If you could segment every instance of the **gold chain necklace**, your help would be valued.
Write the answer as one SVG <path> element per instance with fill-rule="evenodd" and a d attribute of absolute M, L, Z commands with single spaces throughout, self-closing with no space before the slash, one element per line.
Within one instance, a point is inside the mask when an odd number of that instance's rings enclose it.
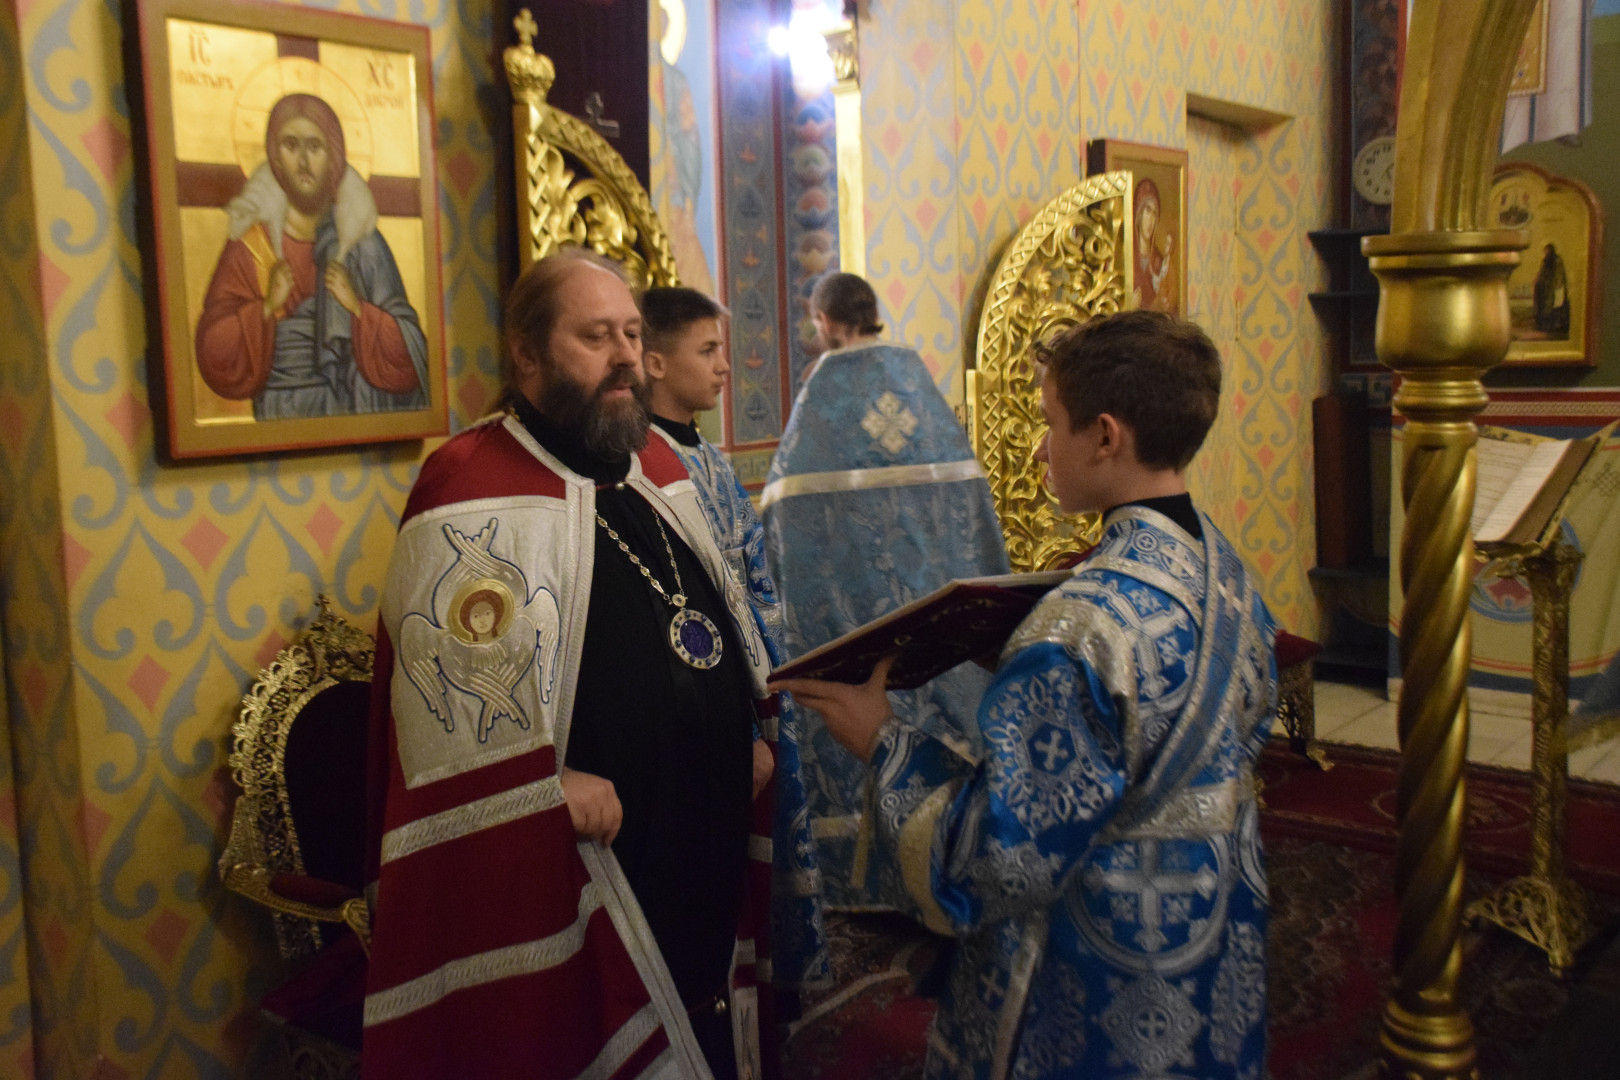
<path fill-rule="evenodd" d="M 700 669 L 710 669 L 720 662 L 723 651 L 723 642 L 718 626 L 704 614 L 688 607 L 683 585 L 670 541 L 656 510 L 653 517 L 663 541 L 675 579 L 676 591 L 672 596 L 653 575 L 648 568 L 598 512 L 595 516 L 597 523 L 618 546 L 662 599 L 676 609 L 669 625 L 668 637 L 673 652 L 689 666 Z"/>

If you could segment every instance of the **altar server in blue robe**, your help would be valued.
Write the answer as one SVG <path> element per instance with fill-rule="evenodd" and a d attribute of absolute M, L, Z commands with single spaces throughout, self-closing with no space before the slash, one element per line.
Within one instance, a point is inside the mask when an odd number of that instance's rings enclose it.
<path fill-rule="evenodd" d="M 1186 495 L 1183 473 L 1215 418 L 1220 386 L 1219 354 L 1201 329 L 1158 312 L 1136 311 L 1085 324 L 1046 348 L 1042 408 L 1051 429 L 1037 453 L 1063 511 L 1105 511 L 1102 541 L 1070 579 L 1043 599 L 1009 639 L 978 713 L 985 752 L 972 757 L 891 712 L 882 688 L 888 661 L 861 687 L 785 679 L 779 687 L 821 710 L 831 733 L 867 762 L 877 819 L 874 858 L 897 867 L 909 908 L 929 926 L 958 939 L 927 1053 L 929 1078 L 1158 1078 L 1162 1080 L 1239 1080 L 1263 1075 L 1266 1049 L 1266 887 L 1255 802 L 1254 767 L 1275 713 L 1274 625 L 1250 574 L 1231 545 Z"/>
<path fill-rule="evenodd" d="M 770 565 L 784 603 L 787 656 L 798 656 L 956 579 L 1008 572 L 1004 542 L 987 482 L 959 420 L 938 390 L 927 367 L 913 350 L 881 341 L 876 297 L 868 283 L 853 274 L 833 273 L 820 280 L 812 293 L 811 312 L 828 351 L 821 356 L 796 399 L 761 498 Z M 818 716 L 801 709 L 802 750 L 810 812 L 829 904 L 853 908 L 881 904 L 870 889 L 854 881 L 852 872 L 862 817 L 864 774 L 862 763 L 828 736 Z M 975 705 L 988 683 L 986 672 L 971 667 L 957 670 L 916 691 L 896 695 L 895 711 L 921 730 L 973 743 Z"/>
<path fill-rule="evenodd" d="M 654 287 L 641 296 L 644 361 L 650 392 L 650 410 L 655 432 L 673 448 L 690 475 L 718 546 L 737 582 L 744 585 L 773 667 L 784 662 L 781 606 L 766 563 L 764 531 L 745 488 L 722 452 L 698 433 L 696 415 L 717 406 L 729 369 L 723 324 L 728 310 L 700 291 L 681 287 Z M 824 986 L 831 978 L 821 907 L 821 878 L 811 837 L 800 762 L 798 729 L 790 699 L 783 695 L 776 733 L 776 798 L 773 838 L 772 984 L 789 992 Z M 773 767 L 768 754 L 755 771 Z"/>

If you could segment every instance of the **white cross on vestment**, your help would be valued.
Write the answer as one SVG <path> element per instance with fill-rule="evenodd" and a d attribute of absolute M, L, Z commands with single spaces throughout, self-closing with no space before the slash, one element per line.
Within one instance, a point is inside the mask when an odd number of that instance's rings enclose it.
<path fill-rule="evenodd" d="M 1216 588 L 1223 608 L 1231 611 L 1235 614 L 1241 610 L 1240 598 L 1238 594 L 1233 588 L 1231 583 L 1217 575 L 1216 580 Z"/>
<path fill-rule="evenodd" d="M 1147 1041 L 1158 1041 L 1171 1032 L 1172 1021 L 1168 1011 L 1162 1007 L 1154 1007 L 1137 1014 L 1133 1018 L 1132 1027 L 1136 1035 Z"/>
<path fill-rule="evenodd" d="M 1032 744 L 1032 749 L 1039 752 L 1043 758 L 1043 769 L 1050 773 L 1055 773 L 1067 760 L 1071 755 L 1060 739 L 1057 729 L 1051 728 L 1044 743 L 1038 741 Z"/>
<path fill-rule="evenodd" d="M 1001 971 L 993 969 L 980 976 L 979 983 L 983 991 L 983 1000 L 990 1005 L 1004 997 L 1006 988 L 1006 981 Z"/>
<path fill-rule="evenodd" d="M 1129 598 L 1120 592 L 1106 596 L 1110 607 L 1123 618 L 1127 626 L 1141 632 L 1134 650 L 1141 682 L 1140 691 L 1155 698 L 1167 690 L 1167 682 L 1162 673 L 1164 665 L 1156 643 L 1187 623 L 1187 616 L 1177 603 L 1169 603 L 1165 609 L 1146 616 L 1141 614 Z"/>
<path fill-rule="evenodd" d="M 1163 948 L 1169 939 L 1162 933 L 1163 919 L 1161 899 L 1170 896 L 1187 896 L 1195 893 L 1207 901 L 1213 896 L 1219 882 L 1217 874 L 1207 865 L 1192 873 L 1172 873 L 1159 871 L 1159 842 L 1150 840 L 1138 842 L 1139 857 L 1137 868 L 1107 869 L 1094 865 L 1085 870 L 1084 884 L 1094 892 L 1109 891 L 1135 896 L 1138 901 L 1138 916 L 1141 927 L 1136 936 L 1136 943 L 1146 951 L 1155 952 Z"/>
<path fill-rule="evenodd" d="M 891 453 L 899 453 L 918 426 L 918 419 L 892 391 L 885 391 L 863 417 L 861 425 L 871 437 Z"/>

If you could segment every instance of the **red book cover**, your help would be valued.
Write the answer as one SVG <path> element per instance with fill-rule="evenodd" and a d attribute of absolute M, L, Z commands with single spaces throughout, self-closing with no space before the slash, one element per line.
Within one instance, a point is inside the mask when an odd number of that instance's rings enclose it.
<path fill-rule="evenodd" d="M 898 651 L 899 655 L 885 684 L 889 690 L 914 689 L 959 664 L 997 652 L 1043 595 L 1074 574 L 1072 569 L 955 580 L 929 594 L 825 644 L 774 670 L 771 678 L 806 678 L 856 684 L 866 682 L 880 658 Z"/>

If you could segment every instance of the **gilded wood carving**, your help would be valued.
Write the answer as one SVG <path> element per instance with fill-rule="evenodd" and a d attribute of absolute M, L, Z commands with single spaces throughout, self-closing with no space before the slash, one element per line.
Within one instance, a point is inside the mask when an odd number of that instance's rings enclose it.
<path fill-rule="evenodd" d="M 989 479 L 1014 571 L 1052 569 L 1073 552 L 1094 542 L 1100 522 L 1095 514 L 1064 517 L 1058 513 L 1033 456 L 1044 431 L 1034 351 L 1036 344 L 1087 319 L 1124 310 L 1133 285 L 1129 244 L 1131 173 L 1113 172 L 1092 176 L 1054 198 L 1020 231 L 995 270 L 980 323 L 976 363 L 967 382 L 971 438 Z"/>
<path fill-rule="evenodd" d="M 620 155 L 584 122 L 548 104 L 546 97 L 556 76 L 552 59 L 535 51 L 532 43 L 537 27 L 527 8 L 513 22 L 522 43 L 505 49 L 504 62 L 514 101 L 513 107 L 520 261 L 523 268 L 565 245 L 587 246 L 624 266 L 638 287 L 679 284 L 673 254 L 666 234 L 641 183 Z M 580 178 L 571 163 L 576 163 L 588 174 Z"/>
<path fill-rule="evenodd" d="M 334 613 L 326 596 L 318 596 L 319 613 L 297 642 L 282 650 L 244 696 L 240 716 L 234 725 L 230 769 L 241 792 L 234 809 L 230 836 L 218 866 L 226 886 L 274 909 L 278 947 L 286 959 L 314 953 L 323 945 L 318 921 L 343 922 L 355 929 L 364 943 L 369 935 L 369 915 L 363 899 L 354 899 L 335 908 L 324 908 L 280 896 L 270 887 L 273 875 L 306 873 L 292 811 L 285 771 L 288 735 L 299 714 L 316 696 L 343 681 L 370 683 L 375 649 L 371 637 Z"/>

